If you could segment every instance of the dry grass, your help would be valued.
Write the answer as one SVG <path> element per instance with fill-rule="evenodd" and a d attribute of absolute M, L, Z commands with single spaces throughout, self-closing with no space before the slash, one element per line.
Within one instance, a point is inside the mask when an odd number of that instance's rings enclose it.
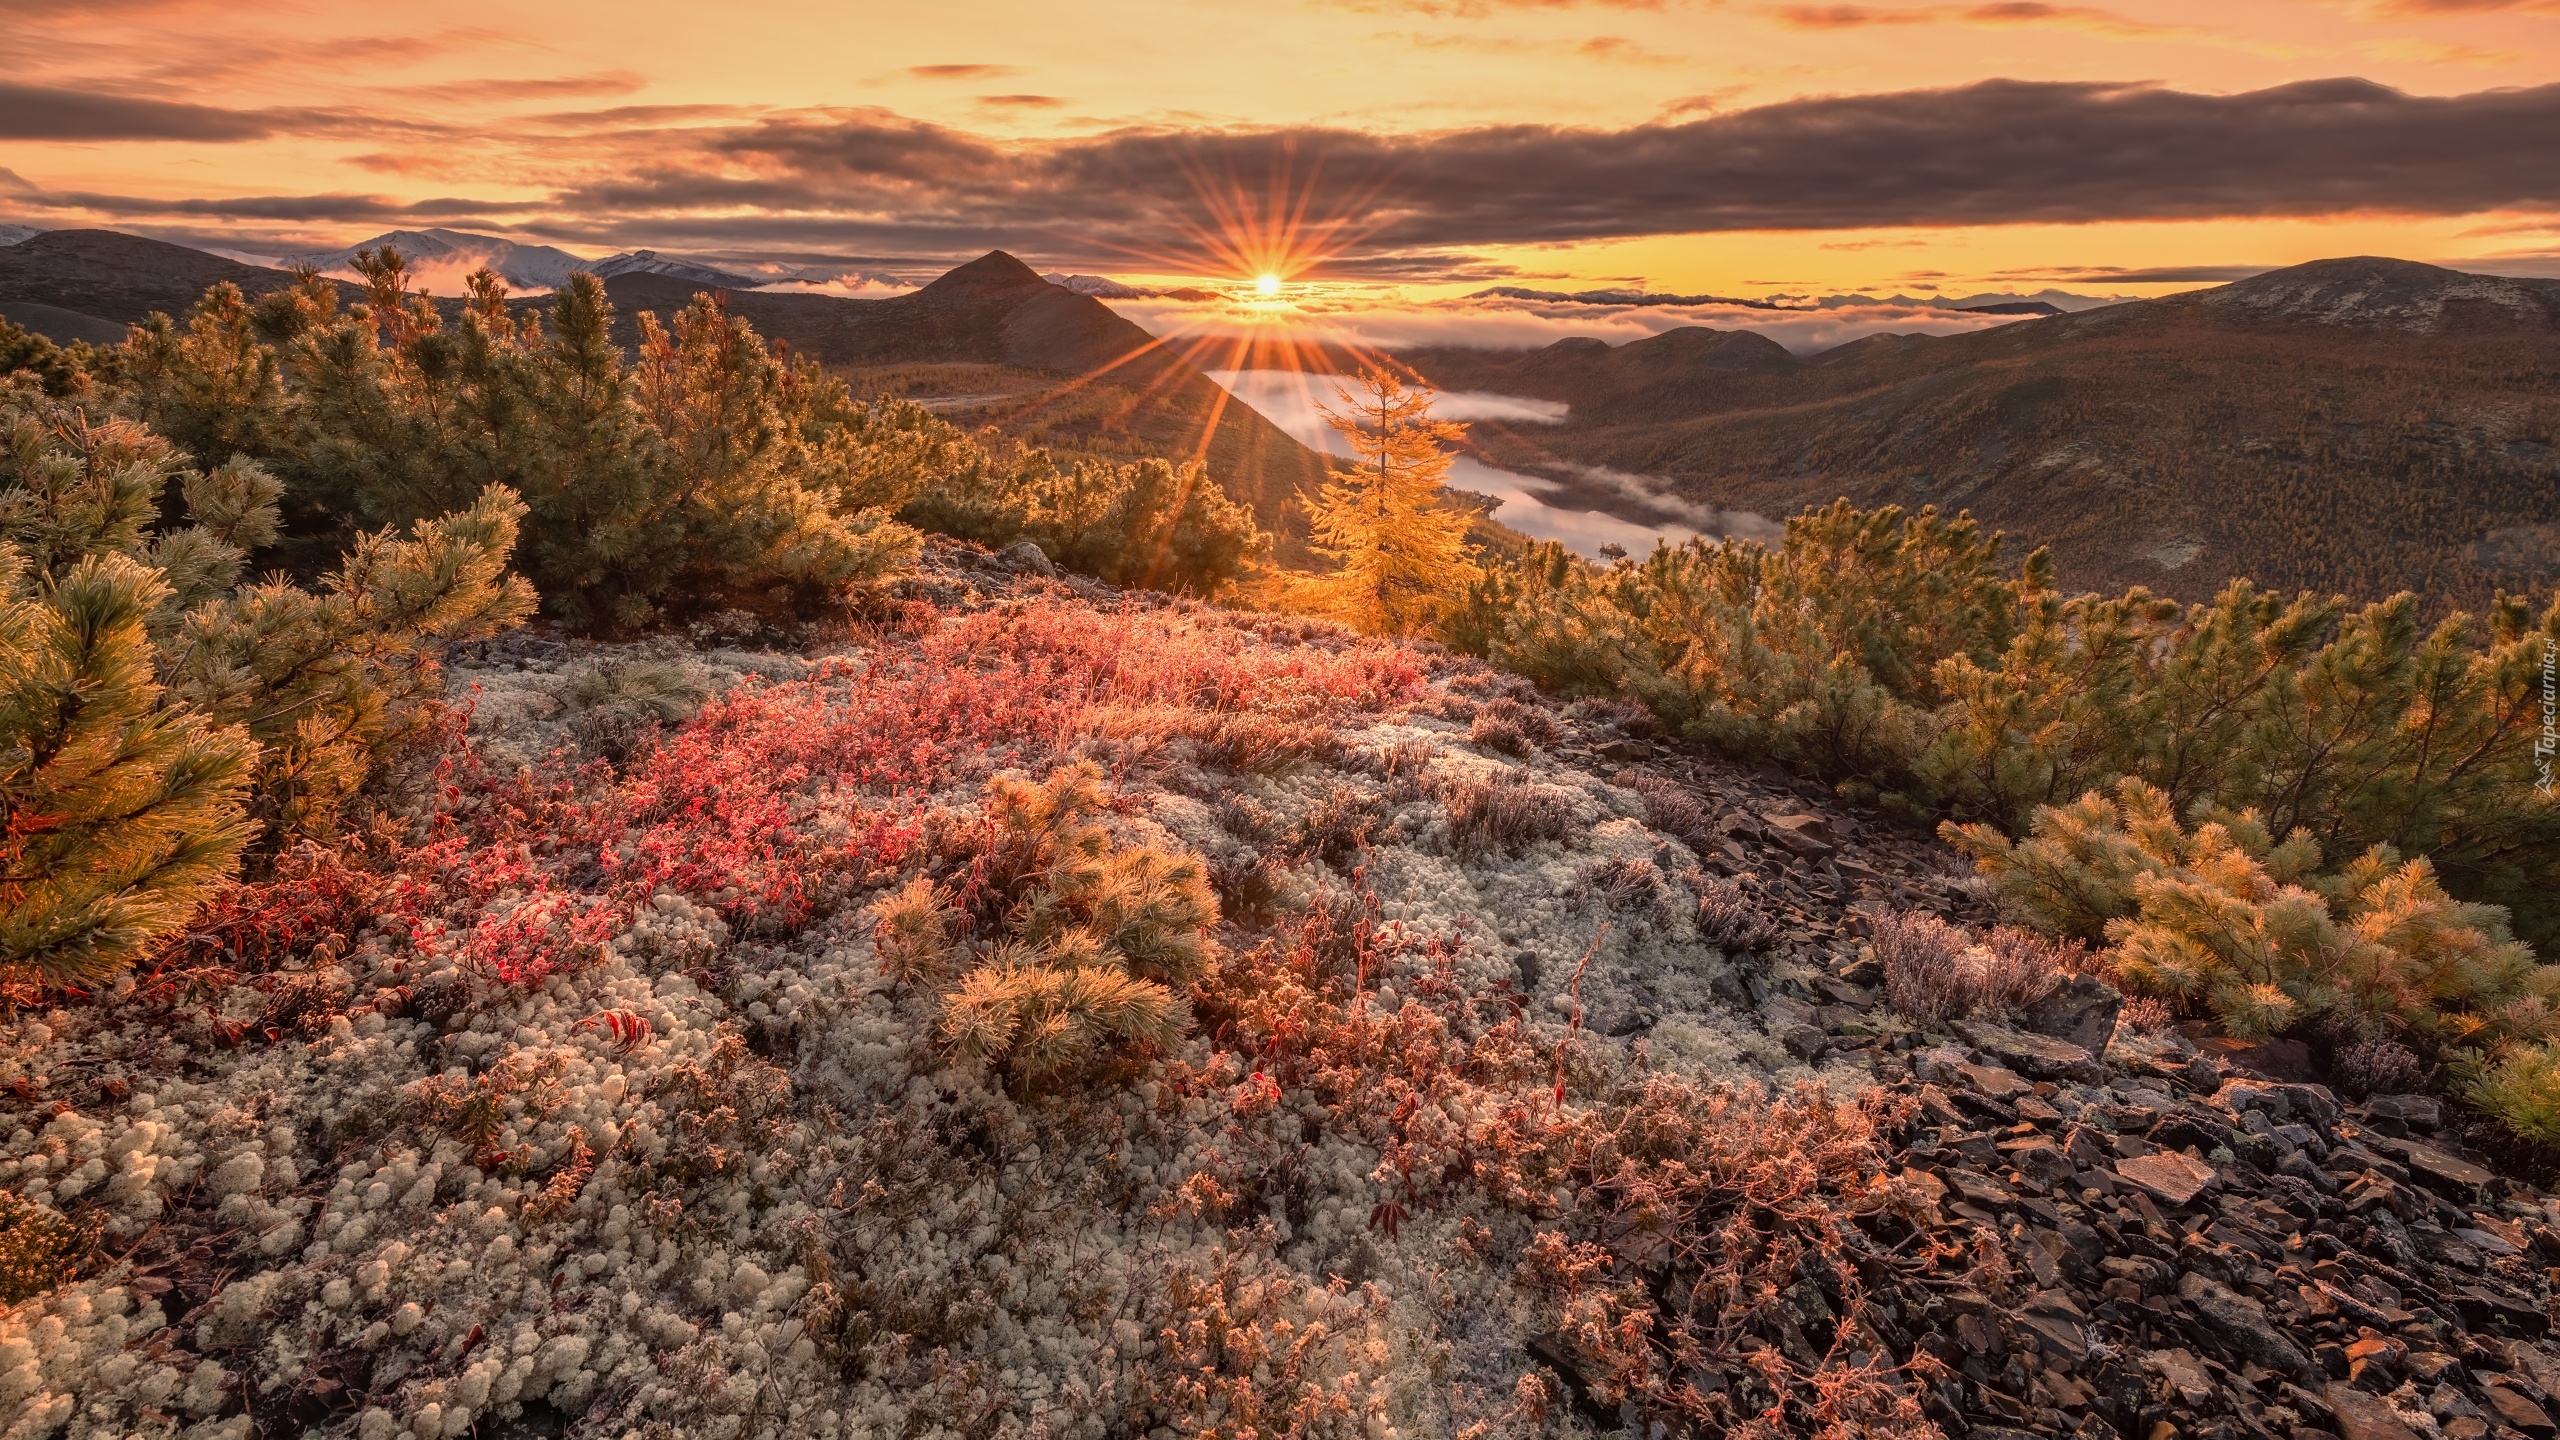
<path fill-rule="evenodd" d="M 1448 782 L 1440 791 L 1453 850 L 1464 858 L 1480 858 L 1492 852 L 1514 857 L 1537 843 L 1559 840 L 1567 833 L 1572 815 L 1562 800 L 1513 771 L 1500 771 L 1489 777 L 1465 777 Z"/>
<path fill-rule="evenodd" d="M 1783 925 L 1760 909 L 1744 892 L 1740 885 L 1730 880 L 1699 875 L 1694 878 L 1699 893 L 1694 922 L 1700 936 L 1730 955 L 1762 952 L 1783 935 Z"/>
<path fill-rule="evenodd" d="M 2085 944 L 2057 941 L 2017 927 L 1999 926 L 1982 938 L 1926 912 L 1900 911 L 1876 920 L 1870 946 L 1885 972 L 1889 1003 L 1907 1018 L 1924 1021 L 2013 1014 L 2048 998 L 2070 975 L 2089 972 L 2094 962 Z"/>
<path fill-rule="evenodd" d="M 1506 696 L 1483 704 L 1474 715 L 1469 739 L 1476 746 L 1514 756 L 1524 756 L 1536 749 L 1553 748 L 1564 736 L 1556 719 L 1544 709 Z"/>

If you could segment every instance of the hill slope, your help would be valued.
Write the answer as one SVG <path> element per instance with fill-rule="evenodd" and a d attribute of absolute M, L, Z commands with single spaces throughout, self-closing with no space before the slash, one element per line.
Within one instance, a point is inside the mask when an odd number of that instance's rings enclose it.
<path fill-rule="evenodd" d="M 2024 322 L 1958 337 L 1875 336 L 1802 358 L 1748 333 L 1683 330 L 1620 346 L 1571 339 L 1532 353 L 1421 349 L 1402 356 L 1443 388 L 1494 390 L 1568 402 L 1573 413 L 1562 426 L 1478 428 L 1477 441 L 1498 460 L 1530 470 L 1601 466 L 1659 478 L 1687 498 L 1774 515 L 1846 494 L 1859 503 L 1967 507 L 1988 523 L 2055 548 L 2067 583 L 2104 589 L 2137 583 L 2199 599 L 2231 576 L 2371 596 L 2415 588 L 2437 606 L 2480 606 L 2493 590 L 2560 580 L 2560 281 L 2511 281 L 2381 258 L 2320 261 L 2205 291 Z"/>
<path fill-rule="evenodd" d="M 40 305 L 119 327 L 140 321 L 155 310 L 180 315 L 211 286 L 228 280 L 253 298 L 294 284 L 294 276 L 284 271 L 248 265 L 182 246 L 108 230 L 80 229 L 42 232 L 22 242 L 0 248 L 0 304 Z"/>
<path fill-rule="evenodd" d="M 1304 528 L 1290 502 L 1321 482 L 1322 459 L 1218 387 L 1171 349 L 1097 300 L 1050 283 L 1011 255 L 992 251 L 911 294 L 876 300 L 732 291 L 727 303 L 757 329 L 845 375 L 859 394 L 893 393 L 921 400 L 958 422 L 986 424 L 1069 455 L 1202 457 L 1234 497 L 1252 506 L 1262 526 L 1284 533 Z M 607 280 L 608 292 L 623 311 L 673 311 L 689 301 L 697 286 L 664 276 L 626 273 Z"/>
<path fill-rule="evenodd" d="M 1304 519 L 1292 502 L 1322 481 L 1322 459 L 1232 397 L 1173 352 L 1095 299 L 1049 284 L 1012 256 L 993 251 L 912 294 L 874 300 L 737 290 L 725 292 L 731 308 L 771 337 L 845 375 L 858 393 L 911 395 L 963 423 L 986 424 L 1065 456 L 1201 458 L 1233 497 L 1252 507 L 1260 524 L 1282 536 L 1283 555 L 1294 555 Z M 51 231 L 0 249 L 0 313 L 59 338 L 107 339 L 155 311 L 181 315 L 209 286 L 228 280 L 253 298 L 295 283 L 289 272 L 247 265 L 173 244 L 104 230 Z M 672 314 L 703 288 L 697 279 L 640 269 L 608 276 L 607 291 L 625 314 L 617 338 L 634 344 L 639 310 Z M 439 302 L 450 316 L 460 302 Z"/>
<path fill-rule="evenodd" d="M 2092 982 L 2022 1030 L 1894 1015 L 1863 934 L 1889 909 L 1985 918 L 1945 846 L 1729 762 L 1653 750 L 1611 709 L 1558 712 L 1473 663 L 1282 617 L 1223 612 L 1026 576 L 981 551 L 937 546 L 906 622 L 802 649 L 580 646 L 520 633 L 457 656 L 450 764 L 366 860 L 245 890 L 129 990 L 58 994 L 0 1009 L 0 1171 L 28 1289 L 0 1299 L 0 1353 L 23 1434 L 174 1434 L 179 1409 L 199 1435 L 669 1435 L 822 1440 L 918 1434 L 1204 1435 L 1239 1415 L 1302 1417 L 1306 1440 L 1410 1436 L 1772 1433 L 1957 1437 L 2542 1435 L 2560 1367 L 2548 1325 L 2560 1208 L 2494 1172 L 2432 1098 L 2386 1095 L 2349 1108 L 2267 1047 L 2141 1033 Z M 997 771 L 1043 776 L 1086 759 L 1111 798 L 1060 821 L 1151 902 L 1174 875 L 1214 885 L 1219 905 L 1117 911 L 1212 929 L 1173 1032 L 1035 1085 L 948 1044 L 957 979 L 894 958 L 873 915 L 942 881 L 992 927 L 1047 881 L 1009 858 Z M 714 692 L 704 712 L 605 765 L 592 682 L 642 666 Z M 975 982 L 988 956 L 942 956 Z"/>

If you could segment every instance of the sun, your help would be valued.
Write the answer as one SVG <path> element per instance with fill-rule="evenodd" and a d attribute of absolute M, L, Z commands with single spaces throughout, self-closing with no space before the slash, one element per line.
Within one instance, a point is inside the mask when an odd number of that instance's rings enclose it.
<path fill-rule="evenodd" d="M 1255 282 L 1255 287 L 1259 294 L 1267 297 L 1278 295 L 1282 282 L 1278 275 L 1264 272 Z"/>

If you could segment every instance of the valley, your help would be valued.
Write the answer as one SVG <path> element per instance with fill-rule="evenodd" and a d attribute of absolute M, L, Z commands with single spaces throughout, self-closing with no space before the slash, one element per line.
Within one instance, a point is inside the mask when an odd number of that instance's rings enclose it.
<path fill-rule="evenodd" d="M 2375 598 L 2410 588 L 2434 610 L 2482 607 L 2496 590 L 2551 584 L 2560 561 L 2560 282 L 2500 280 L 2389 260 L 2322 261 L 2222 287 L 1943 337 L 1878 335 L 1802 357 L 1752 333 L 1681 330 L 1618 346 L 1570 338 L 1534 351 L 1411 349 L 1396 356 L 1435 385 L 1567 403 L 1562 424 L 1476 424 L 1470 440 L 1490 463 L 1563 480 L 1592 467 L 1651 478 L 1683 501 L 1779 516 L 1845 496 L 1857 504 L 1964 509 L 2025 543 L 2053 546 L 2066 588 L 2111 590 L 2139 584 L 2188 601 L 2207 598 L 2234 574 L 2286 591 L 2304 588 Z"/>

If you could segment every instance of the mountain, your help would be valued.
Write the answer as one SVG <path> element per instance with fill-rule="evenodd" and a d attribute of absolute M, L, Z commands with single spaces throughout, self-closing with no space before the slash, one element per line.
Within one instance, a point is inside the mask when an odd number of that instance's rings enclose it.
<path fill-rule="evenodd" d="M 415 268 L 466 269 L 484 265 L 500 274 L 511 286 L 551 289 L 562 283 L 576 270 L 594 268 L 594 263 L 557 247 L 524 244 L 495 237 L 437 228 L 425 230 L 395 230 L 340 249 L 281 257 L 278 269 L 307 264 L 324 272 L 347 270 L 358 251 L 392 246 Z"/>
<path fill-rule="evenodd" d="M 14 315 L 19 305 L 41 306 L 77 321 L 112 327 L 116 333 L 154 311 L 181 314 L 214 284 L 228 280 L 253 298 L 296 283 L 286 271 L 248 265 L 182 246 L 108 230 L 74 229 L 47 231 L 0 249 L 0 306 Z"/>
<path fill-rule="evenodd" d="M 2061 308 L 2047 301 L 2001 301 L 1981 304 L 1960 304 L 1952 308 L 1969 313 L 2011 316 L 2052 316 L 2068 313 Z"/>
<path fill-rule="evenodd" d="M 605 279 L 631 274 L 646 274 L 664 276 L 694 285 L 734 290 L 754 288 L 768 282 L 682 258 L 662 255 L 652 249 L 616 254 L 596 262 L 582 262 L 575 268 L 586 269 Z"/>
<path fill-rule="evenodd" d="M 0 302 L 0 318 L 61 346 L 82 342 L 98 345 L 120 344 L 127 336 L 127 326 L 54 306 L 30 301 Z"/>
<path fill-rule="evenodd" d="M 1014 257 L 999 250 L 960 266 L 915 292 L 874 300 L 768 291 L 730 292 L 725 303 L 764 334 L 844 375 L 859 393 L 912 397 L 958 422 L 989 425 L 1068 457 L 1202 456 L 1232 495 L 1253 507 L 1261 524 L 1283 537 L 1284 554 L 1293 554 L 1305 521 L 1294 505 L 1322 481 L 1323 459 L 1221 389 L 1175 351 L 1092 297 L 1049 282 Z M 644 309 L 667 314 L 689 302 L 699 286 L 666 275 L 634 272 L 608 278 L 607 291 L 626 319 Z"/>
<path fill-rule="evenodd" d="M 2051 315 L 2093 308 L 2118 302 L 2116 297 L 2095 297 L 2048 289 L 2031 297 L 2004 293 L 1957 298 L 1896 295 L 1885 297 L 1858 294 L 1811 297 L 1796 295 L 1742 298 L 1703 294 L 1678 294 L 1627 288 L 1615 288 L 1565 292 L 1516 286 L 1496 286 L 1470 293 L 1469 299 L 1501 298 L 1604 307 L 1728 307 L 1780 311 L 1797 311 L 1885 305 L 1987 313 Z"/>
<path fill-rule="evenodd" d="M 726 289 L 750 289 L 766 282 L 687 259 L 644 249 L 592 260 L 552 246 L 523 244 L 501 238 L 437 228 L 388 232 L 340 249 L 280 258 L 279 269 L 307 264 L 328 272 L 347 270 L 358 251 L 391 245 L 412 262 L 413 268 L 462 269 L 486 266 L 500 274 L 512 287 L 554 290 L 580 269 L 605 278 L 634 273 L 665 275 L 697 285 Z"/>
<path fill-rule="evenodd" d="M 1040 277 L 1045 281 L 1080 294 L 1100 299 L 1130 299 L 1153 298 L 1161 292 L 1130 285 L 1100 276 L 1051 273 Z"/>
<path fill-rule="evenodd" d="M 1322 482 L 1323 459 L 1226 393 L 1184 359 L 1099 301 L 1049 283 L 1009 254 L 992 252 L 911 293 L 876 300 L 753 290 L 755 281 L 637 251 L 604 284 L 622 314 L 616 337 L 627 346 L 637 343 L 637 311 L 673 314 L 706 288 L 726 291 L 726 303 L 765 335 L 845 376 L 859 394 L 914 398 L 961 424 L 987 425 L 1068 458 L 1201 457 L 1232 495 L 1253 507 L 1262 526 L 1282 536 L 1282 555 L 1297 556 L 1305 519 L 1294 503 Z M 253 298 L 296 283 L 288 271 L 249 265 L 176 245 L 105 230 L 50 231 L 0 249 L 0 314 L 52 338 L 110 341 L 154 311 L 182 315 L 211 285 L 228 280 Z M 446 296 L 439 308 L 458 315 L 460 302 Z M 547 302 L 529 296 L 516 302 L 529 309 Z"/>
<path fill-rule="evenodd" d="M 14 245 L 45 232 L 41 228 L 24 224 L 9 223 L 0 225 L 0 246 Z"/>
<path fill-rule="evenodd" d="M 1595 467 L 1636 474 L 1692 501 L 1776 515 L 1845 495 L 1858 503 L 1962 508 L 2026 541 L 2053 545 L 2066 584 L 2109 589 L 2139 583 L 2187 599 L 2205 598 L 2231 576 L 2373 598 L 2412 588 L 2435 609 L 2480 607 L 2497 590 L 2560 582 L 2560 280 L 2506 280 L 2373 256 L 2312 262 L 2211 289 L 2041 318 L 1958 336 L 1876 335 L 1801 358 L 1748 331 L 1678 330 L 1618 346 L 1577 338 L 1527 352 L 1422 348 L 1399 356 L 1443 389 L 1486 390 L 1566 402 L 1569 418 L 1558 426 L 1475 426 L 1475 443 L 1497 462 L 1566 479 Z"/>

